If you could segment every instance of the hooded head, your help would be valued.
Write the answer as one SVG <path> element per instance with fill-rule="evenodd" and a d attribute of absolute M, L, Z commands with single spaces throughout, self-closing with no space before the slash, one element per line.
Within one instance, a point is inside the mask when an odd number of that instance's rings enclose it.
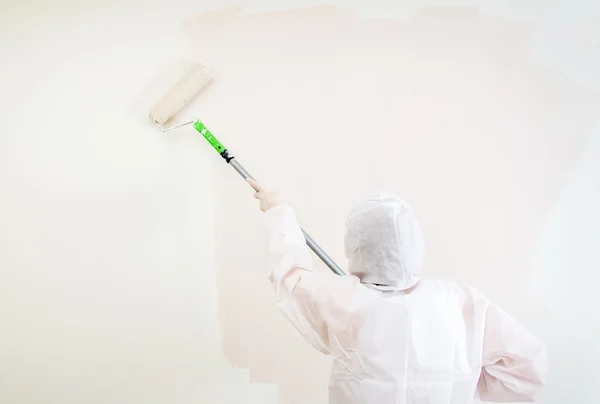
<path fill-rule="evenodd" d="M 405 290 L 414 286 L 418 281 L 424 254 L 424 241 L 420 227 L 409 205 L 399 198 L 391 194 L 382 193 L 361 203 L 350 212 L 347 219 L 345 233 L 345 254 L 349 261 L 348 268 L 350 273 L 357 276 L 362 283 L 376 285 L 388 290 Z"/>

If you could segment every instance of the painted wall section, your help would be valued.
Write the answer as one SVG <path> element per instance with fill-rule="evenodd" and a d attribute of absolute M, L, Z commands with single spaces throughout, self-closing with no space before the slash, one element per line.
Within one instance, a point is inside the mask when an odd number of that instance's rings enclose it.
<path fill-rule="evenodd" d="M 424 273 L 427 277 L 456 279 L 476 286 L 550 343 L 553 387 L 576 391 L 580 380 L 562 371 L 570 341 L 549 333 L 550 323 L 539 323 L 540 311 L 552 317 L 544 303 L 558 299 L 546 292 L 535 294 L 549 277 L 557 282 L 563 278 L 555 272 L 543 271 L 536 276 L 531 263 L 550 218 L 599 118 L 599 92 L 538 60 L 534 44 L 534 25 L 522 18 L 484 14 L 474 7 L 427 8 L 404 20 L 364 18 L 351 10 L 334 7 L 318 7 L 251 14 L 236 8 L 219 10 L 190 19 L 184 24 L 197 56 L 210 62 L 217 80 L 210 90 L 211 103 L 200 116 L 257 178 L 279 189 L 297 209 L 302 225 L 341 264 L 345 264 L 342 241 L 345 213 L 358 200 L 380 190 L 396 192 L 411 203 L 422 222 L 428 246 Z M 238 365 L 251 368 L 253 381 L 278 383 L 283 403 L 325 402 L 329 361 L 306 345 L 276 310 L 263 266 L 265 241 L 260 232 L 260 216 L 248 190 L 235 173 L 215 158 L 216 238 L 220 312 L 225 354 Z M 590 323 L 570 322 L 584 332 L 594 332 Z M 592 396 L 578 395 L 577 402 L 590 402 Z M 560 403 L 550 394 L 543 402 Z"/>

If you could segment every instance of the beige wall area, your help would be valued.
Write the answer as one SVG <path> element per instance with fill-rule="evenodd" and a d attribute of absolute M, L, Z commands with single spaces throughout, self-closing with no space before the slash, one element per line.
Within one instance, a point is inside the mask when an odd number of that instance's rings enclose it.
<path fill-rule="evenodd" d="M 397 193 L 410 202 L 421 221 L 427 244 L 423 276 L 471 283 L 527 325 L 548 344 L 551 373 L 542 404 L 595 403 L 600 355 L 598 273 L 600 182 L 600 53 L 600 13 L 594 2 L 493 2 L 417 0 L 406 2 L 341 1 L 326 7 L 315 1 L 248 2 L 175 0 L 161 4 L 137 1 L 7 1 L 0 5 L 0 107 L 4 113 L 0 142 L 0 403 L 28 404 L 217 402 L 221 403 L 326 404 L 329 360 L 306 345 L 275 307 L 273 291 L 267 281 L 261 215 L 251 190 L 191 128 L 164 135 L 148 121 L 147 108 L 157 93 L 153 84 L 170 63 L 184 56 L 207 64 L 215 79 L 184 114 L 199 116 L 255 177 L 276 190 L 296 209 L 302 225 L 343 268 L 344 217 L 353 204 L 380 190 Z"/>

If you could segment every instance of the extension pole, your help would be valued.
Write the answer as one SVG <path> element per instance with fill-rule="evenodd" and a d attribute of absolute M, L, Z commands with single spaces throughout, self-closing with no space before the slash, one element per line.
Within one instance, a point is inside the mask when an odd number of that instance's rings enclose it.
<path fill-rule="evenodd" d="M 204 137 L 219 154 L 224 158 L 227 163 L 231 165 L 240 176 L 246 180 L 248 179 L 254 179 L 249 173 L 228 151 L 220 142 L 206 127 L 201 121 L 198 120 L 193 123 L 194 128 L 204 136 Z M 323 262 L 326 265 L 336 274 L 342 276 L 346 274 L 333 260 L 310 236 L 307 232 L 302 229 L 306 242 L 309 247 Z"/>

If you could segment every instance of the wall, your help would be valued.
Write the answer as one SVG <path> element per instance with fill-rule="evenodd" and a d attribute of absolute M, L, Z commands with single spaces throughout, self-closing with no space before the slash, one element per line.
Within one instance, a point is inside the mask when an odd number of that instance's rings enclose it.
<path fill-rule="evenodd" d="M 178 25 L 190 10 L 185 4 L 151 9 L 125 3 L 2 3 L 0 14 L 0 89 L 0 104 L 4 119 L 0 143 L 0 398 L 1 404 L 66 403 L 278 402 L 275 387 L 249 383 L 248 370 L 236 368 L 222 354 L 218 319 L 214 259 L 214 232 L 211 153 L 197 136 L 184 132 L 165 135 L 148 121 L 147 105 L 152 99 L 154 78 L 166 79 L 186 47 Z"/>
<path fill-rule="evenodd" d="M 536 282 L 538 287 L 530 291 L 532 300 L 537 301 L 536 313 L 532 320 L 542 332 L 542 336 L 548 341 L 553 366 L 552 377 L 545 396 L 547 403 L 573 402 L 594 403 L 596 392 L 596 382 L 600 377 L 600 372 L 595 364 L 600 356 L 600 320 L 597 315 L 599 303 L 595 288 L 600 283 L 598 251 L 600 246 L 599 227 L 599 216 L 594 213 L 600 201 L 600 180 L 598 174 L 600 167 L 600 128 L 598 125 L 590 138 L 580 159 L 546 223 L 544 231 L 532 256 L 530 279 Z"/>
<path fill-rule="evenodd" d="M 339 2 L 352 8 L 308 7 L 319 2 L 279 2 L 277 12 L 269 2 L 248 2 L 253 7 L 221 9 L 229 2 L 172 1 L 161 6 L 137 2 L 17 2 L 0 6 L 0 104 L 6 116 L 0 147 L 0 403 L 200 402 L 325 403 L 329 360 L 308 348 L 273 306 L 273 294 L 265 278 L 261 216 L 247 186 L 190 130 L 164 135 L 146 120 L 146 108 L 157 91 L 150 85 L 170 61 L 186 53 L 208 64 L 216 79 L 192 107 L 256 177 L 277 188 L 296 207 L 303 226 L 344 267 L 342 239 L 345 212 L 361 198 L 383 188 L 409 199 L 422 221 L 428 243 L 425 276 L 457 279 L 473 284 L 548 341 L 552 372 L 542 403 L 593 403 L 594 359 L 600 359 L 600 329 L 594 309 L 600 304 L 592 289 L 597 280 L 598 225 L 594 213 L 598 204 L 599 106 L 597 6 L 589 2 L 480 3 L 479 9 L 458 8 L 475 2 Z"/>

